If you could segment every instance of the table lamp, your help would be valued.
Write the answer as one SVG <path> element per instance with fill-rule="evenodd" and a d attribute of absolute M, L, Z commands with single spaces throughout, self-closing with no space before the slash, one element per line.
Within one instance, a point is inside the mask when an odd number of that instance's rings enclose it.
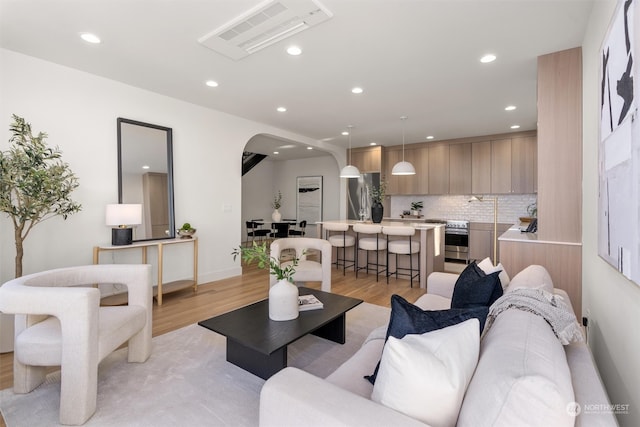
<path fill-rule="evenodd" d="M 142 224 L 142 204 L 108 204 L 106 207 L 106 226 L 112 226 L 112 246 L 130 245 L 132 242 L 132 229 L 130 226 Z"/>

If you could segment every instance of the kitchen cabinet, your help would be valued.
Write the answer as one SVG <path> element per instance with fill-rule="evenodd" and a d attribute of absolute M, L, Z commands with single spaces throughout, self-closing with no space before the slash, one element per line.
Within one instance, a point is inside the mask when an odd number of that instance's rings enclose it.
<path fill-rule="evenodd" d="M 491 194 L 491 141 L 484 141 L 472 143 L 472 194 Z"/>
<path fill-rule="evenodd" d="M 512 153 L 511 186 L 512 193 L 525 194 L 537 192 L 537 138 L 534 136 L 528 136 L 524 137 L 516 137 L 511 140 Z"/>
<path fill-rule="evenodd" d="M 470 228 L 469 233 L 469 256 L 470 260 L 480 261 L 487 257 L 492 257 L 493 253 L 492 241 L 493 235 L 492 224 L 490 230 L 484 229 Z"/>
<path fill-rule="evenodd" d="M 472 147 L 471 143 L 464 143 L 460 144 L 451 144 L 449 148 L 449 194 L 470 194 L 472 191 Z"/>
<path fill-rule="evenodd" d="M 512 175 L 512 142 L 510 138 L 509 139 L 495 140 L 491 141 L 491 194 L 498 194 L 511 193 L 512 191 L 511 185 Z"/>
<path fill-rule="evenodd" d="M 471 222 L 469 226 L 469 256 L 470 260 L 475 260 L 480 261 L 487 257 L 493 259 L 494 241 L 494 227 L 493 223 Z M 511 224 L 497 223 L 497 237 L 499 237 L 513 225 Z M 497 247 L 497 254 L 498 262 L 500 259 L 500 246 Z"/>
<path fill-rule="evenodd" d="M 439 144 L 428 147 L 428 194 L 449 194 L 449 177 L 450 167 L 449 162 L 450 156 L 448 144 Z"/>
<path fill-rule="evenodd" d="M 376 146 L 372 147 L 353 148 L 350 153 L 351 158 L 350 163 L 358 168 L 361 173 L 382 172 L 382 147 Z"/>
<path fill-rule="evenodd" d="M 385 149 L 385 157 L 384 178 L 387 183 L 387 195 L 397 195 L 401 194 L 400 189 L 400 177 L 392 175 L 391 172 L 394 165 L 402 159 L 402 150 L 394 148 L 392 149 Z"/>
<path fill-rule="evenodd" d="M 388 195 L 435 195 L 448 194 L 457 195 L 480 194 L 529 194 L 537 191 L 537 138 L 535 132 L 527 131 L 518 133 L 469 138 L 431 143 L 408 144 L 405 148 L 405 160 L 412 163 L 416 170 L 416 176 L 392 176 L 391 171 L 396 162 L 402 161 L 402 146 L 396 146 L 385 148 L 382 162 L 384 174 L 388 182 Z"/>
<path fill-rule="evenodd" d="M 429 177 L 428 173 L 429 163 L 429 153 L 427 148 L 422 146 L 418 148 L 405 149 L 404 159 L 414 166 L 416 173 L 415 175 L 401 176 L 392 175 L 391 171 L 396 163 L 402 161 L 403 157 L 402 148 L 398 149 L 387 149 L 385 153 L 385 171 L 384 175 L 387 182 L 387 193 L 390 195 L 417 195 L 428 194 L 428 187 Z"/>

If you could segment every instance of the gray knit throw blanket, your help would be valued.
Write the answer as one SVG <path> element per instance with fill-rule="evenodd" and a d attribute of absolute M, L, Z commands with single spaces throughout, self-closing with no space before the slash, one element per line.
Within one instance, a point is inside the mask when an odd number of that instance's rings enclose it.
<path fill-rule="evenodd" d="M 583 337 L 581 329 L 574 314 L 560 297 L 541 289 L 526 289 L 516 289 L 503 295 L 490 307 L 482 336 L 484 337 L 499 314 L 508 309 L 517 309 L 533 313 L 544 318 L 551 327 L 554 333 L 563 345 L 567 345 L 573 342 L 583 341 Z"/>

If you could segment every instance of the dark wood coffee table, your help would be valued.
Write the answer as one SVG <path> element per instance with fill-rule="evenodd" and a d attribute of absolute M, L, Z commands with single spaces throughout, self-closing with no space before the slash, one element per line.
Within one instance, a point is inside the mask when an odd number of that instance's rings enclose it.
<path fill-rule="evenodd" d="M 287 366 L 287 346 L 302 337 L 310 333 L 341 344 L 345 343 L 346 333 L 345 313 L 363 302 L 362 300 L 302 287 L 298 289 L 300 295 L 314 294 L 324 304 L 324 308 L 300 312 L 299 318 L 288 321 L 271 321 L 268 315 L 268 300 L 264 300 L 212 318 L 199 322 L 199 325 L 225 336 L 227 340 L 226 359 L 230 362 L 264 379 L 268 378 Z"/>

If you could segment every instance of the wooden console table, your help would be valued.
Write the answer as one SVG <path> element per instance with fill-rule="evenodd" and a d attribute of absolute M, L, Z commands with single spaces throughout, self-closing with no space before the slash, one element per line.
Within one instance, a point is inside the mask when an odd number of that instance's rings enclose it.
<path fill-rule="evenodd" d="M 182 238 L 155 240 L 135 242 L 130 245 L 114 246 L 95 246 L 93 250 L 93 264 L 99 264 L 100 260 L 100 253 L 106 251 L 115 251 L 131 249 L 141 249 L 142 253 L 142 264 L 147 264 L 147 248 L 153 246 L 157 247 L 158 260 L 157 271 L 157 287 L 154 287 L 154 294 L 158 305 L 162 305 L 162 295 L 192 286 L 195 292 L 197 289 L 197 271 L 198 249 L 198 241 L 196 237 L 191 238 Z M 178 280 L 163 284 L 163 248 L 167 245 L 193 243 L 193 279 Z M 127 302 L 125 297 L 118 295 L 114 295 L 102 299 L 108 304 L 121 304 Z"/>

